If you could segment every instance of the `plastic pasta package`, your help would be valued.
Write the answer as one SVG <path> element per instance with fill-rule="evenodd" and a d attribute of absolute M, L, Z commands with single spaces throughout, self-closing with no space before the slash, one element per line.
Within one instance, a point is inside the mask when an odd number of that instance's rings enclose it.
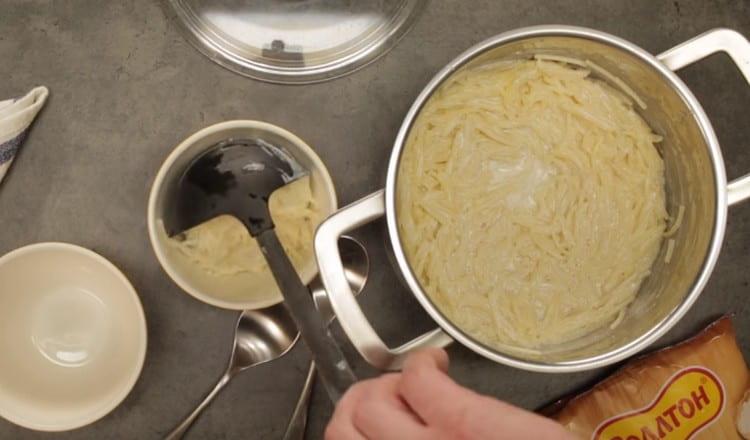
<path fill-rule="evenodd" d="M 735 333 L 730 317 L 723 317 L 689 340 L 633 360 L 609 377 L 582 394 L 559 401 L 543 411 L 581 438 L 596 440 L 630 440 L 747 439 L 750 425 L 749 381 L 748 368 L 735 339 Z"/>

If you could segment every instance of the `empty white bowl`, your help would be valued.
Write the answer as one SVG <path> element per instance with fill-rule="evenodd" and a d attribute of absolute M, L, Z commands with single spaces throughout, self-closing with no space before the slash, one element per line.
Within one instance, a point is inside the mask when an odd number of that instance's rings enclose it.
<path fill-rule="evenodd" d="M 0 383 L 0 416 L 23 427 L 46 431 L 59 431 L 77 428 L 101 418 L 117 406 L 132 389 L 141 371 L 145 359 L 147 340 L 145 317 L 137 294 L 125 276 L 111 263 L 94 252 L 74 245 L 59 243 L 41 243 L 20 248 L 0 257 Z"/>

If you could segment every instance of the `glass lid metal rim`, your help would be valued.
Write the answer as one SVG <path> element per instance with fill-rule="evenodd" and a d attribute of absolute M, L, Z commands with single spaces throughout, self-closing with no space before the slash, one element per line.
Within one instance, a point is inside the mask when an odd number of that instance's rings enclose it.
<path fill-rule="evenodd" d="M 228 40 L 206 25 L 192 9 L 179 0 L 169 0 L 168 16 L 179 22 L 182 32 L 193 46 L 209 59 L 227 69 L 244 76 L 267 82 L 281 84 L 309 84 L 323 82 L 350 74 L 377 60 L 395 46 L 412 26 L 421 11 L 427 4 L 429 0 L 403 0 L 387 19 L 369 32 L 361 41 L 346 50 L 342 50 L 346 55 L 332 55 L 333 59 L 320 64 L 309 66 L 287 66 L 265 63 L 260 60 L 253 60 L 233 52 L 234 43 Z"/>

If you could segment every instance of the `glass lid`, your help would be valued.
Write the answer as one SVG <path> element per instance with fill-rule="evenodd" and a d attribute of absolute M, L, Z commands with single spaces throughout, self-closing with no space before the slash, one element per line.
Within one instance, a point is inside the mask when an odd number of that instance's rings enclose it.
<path fill-rule="evenodd" d="M 279 83 L 309 83 L 323 81 L 347 74 L 374 60 L 392 47 L 407 30 L 420 10 L 425 6 L 428 0 L 169 0 L 172 12 L 186 30 L 191 43 L 212 60 L 229 69 L 252 78 Z"/>

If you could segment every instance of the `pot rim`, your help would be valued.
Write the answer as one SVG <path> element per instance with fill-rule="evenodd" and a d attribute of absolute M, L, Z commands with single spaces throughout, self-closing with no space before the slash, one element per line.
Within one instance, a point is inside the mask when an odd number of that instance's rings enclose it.
<path fill-rule="evenodd" d="M 437 324 L 453 338 L 473 351 L 496 362 L 514 367 L 537 372 L 555 372 L 559 373 L 581 371 L 606 366 L 631 356 L 644 349 L 666 333 L 684 316 L 702 292 L 717 261 L 725 232 L 727 211 L 727 185 L 724 164 L 718 141 L 711 124 L 698 100 L 674 72 L 665 66 L 657 57 L 628 41 L 601 31 L 588 28 L 562 25 L 544 25 L 521 28 L 503 33 L 476 44 L 459 55 L 436 74 L 417 97 L 405 117 L 397 135 L 388 165 L 385 188 L 385 204 L 386 220 L 391 246 L 400 271 L 407 285 L 422 306 Z M 716 196 L 714 226 L 708 251 L 702 267 L 689 291 L 680 304 L 644 334 L 619 347 L 602 354 L 579 359 L 557 362 L 532 361 L 505 354 L 477 341 L 454 325 L 442 314 L 425 293 L 407 261 L 401 242 L 396 219 L 396 188 L 399 163 L 410 130 L 423 106 L 441 84 L 456 71 L 470 61 L 489 50 L 502 45 L 523 39 L 552 36 L 580 38 L 600 42 L 635 56 L 656 71 L 679 95 L 697 121 L 711 158 Z"/>

